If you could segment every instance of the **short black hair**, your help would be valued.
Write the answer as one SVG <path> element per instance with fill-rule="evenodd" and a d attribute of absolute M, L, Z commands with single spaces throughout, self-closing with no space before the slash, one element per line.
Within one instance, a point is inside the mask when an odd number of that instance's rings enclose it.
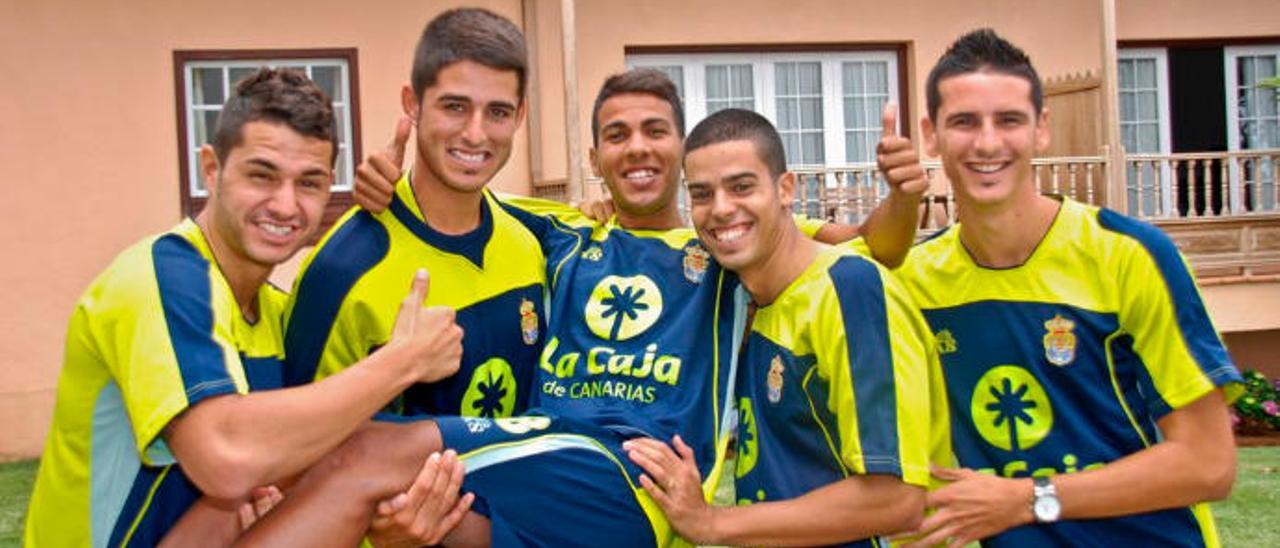
<path fill-rule="evenodd" d="M 411 76 L 411 82 L 416 97 L 420 100 L 425 90 L 436 82 L 439 71 L 456 62 L 467 60 L 498 70 L 515 72 L 518 80 L 517 94 L 523 100 L 527 79 L 527 47 L 523 34 L 511 21 L 490 11 L 479 8 L 460 8 L 446 11 L 429 22 L 424 29 L 416 47 Z"/>
<path fill-rule="evenodd" d="M 242 127 L 249 122 L 262 121 L 282 124 L 304 136 L 328 141 L 332 146 L 331 167 L 336 160 L 338 149 L 336 122 L 330 98 L 319 86 L 296 69 L 261 68 L 235 83 L 231 95 L 223 106 L 210 143 L 221 165 L 225 165 L 229 152 L 243 141 Z"/>
<path fill-rule="evenodd" d="M 962 74 L 987 71 L 1019 77 L 1028 81 L 1031 86 L 1030 98 L 1037 114 L 1043 110 L 1043 88 L 1041 80 L 1025 52 L 999 36 L 991 28 L 982 28 L 968 33 L 956 40 L 942 56 L 930 72 L 926 84 L 926 100 L 930 119 L 935 120 L 941 105 L 939 86 L 941 80 Z"/>
<path fill-rule="evenodd" d="M 697 124 L 690 133 L 685 143 L 685 155 L 703 147 L 730 141 L 747 140 L 754 144 L 757 155 L 769 170 L 772 179 L 777 180 L 786 170 L 785 151 L 779 133 L 769 120 L 757 113 L 747 110 L 735 108 L 730 108 L 715 112 Z"/>
<path fill-rule="evenodd" d="M 600 125 L 599 114 L 604 102 L 615 95 L 630 93 L 639 93 L 652 95 L 669 103 L 673 111 L 678 134 L 683 138 L 685 127 L 683 105 L 675 85 L 665 73 L 653 68 L 635 68 L 625 72 L 612 75 L 606 79 L 596 97 L 592 112 L 592 123 L 593 145 L 598 145 Z"/>

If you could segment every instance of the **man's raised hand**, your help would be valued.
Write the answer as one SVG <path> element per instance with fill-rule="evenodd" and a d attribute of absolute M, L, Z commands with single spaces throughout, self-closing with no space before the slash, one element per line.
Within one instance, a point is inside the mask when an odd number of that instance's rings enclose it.
<path fill-rule="evenodd" d="M 888 102 L 882 112 L 883 131 L 881 140 L 877 144 L 877 164 L 891 190 L 920 197 L 928 187 L 928 180 L 920 163 L 919 156 L 910 140 L 899 135 L 897 130 L 898 106 L 896 102 Z"/>
<path fill-rule="evenodd" d="M 413 120 L 403 115 L 397 122 L 395 133 L 392 139 L 383 150 L 369 154 L 355 170 L 355 185 L 353 194 L 356 202 L 362 207 L 374 213 L 379 213 L 388 207 L 394 194 L 395 185 L 401 176 L 405 148 L 412 130 Z"/>
<path fill-rule="evenodd" d="M 462 350 L 463 329 L 455 323 L 455 313 L 451 308 L 440 306 L 424 307 L 429 288 L 429 278 L 426 269 L 420 269 L 416 272 L 410 291 L 402 302 L 388 346 L 404 352 L 415 376 L 419 382 L 433 382 L 452 375 L 459 367 Z"/>

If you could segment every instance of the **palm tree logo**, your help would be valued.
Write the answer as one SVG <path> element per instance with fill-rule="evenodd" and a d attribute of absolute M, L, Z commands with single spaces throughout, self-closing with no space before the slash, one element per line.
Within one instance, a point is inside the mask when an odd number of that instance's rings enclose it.
<path fill-rule="evenodd" d="M 663 304 L 661 294 L 655 283 L 646 276 L 640 275 L 631 277 L 608 276 L 599 282 L 592 292 L 585 311 L 585 320 L 590 330 L 598 337 L 611 341 L 620 341 L 629 339 L 642 333 L 656 322 L 661 313 Z"/>
<path fill-rule="evenodd" d="M 1043 388 L 1035 377 L 1028 370 L 1012 365 L 1003 365 L 991 369 L 978 382 L 974 390 L 971 403 L 972 420 L 979 433 L 988 443 L 1007 451 L 1017 452 L 1029 449 L 1044 439 L 1052 429 L 1053 417 L 1052 407 Z"/>
<path fill-rule="evenodd" d="M 463 398 L 460 414 L 467 416 L 491 418 L 508 417 L 513 413 L 517 388 L 512 369 L 506 361 L 500 358 L 493 358 L 478 366 L 472 376 L 469 387 Z"/>
<path fill-rule="evenodd" d="M 736 478 L 741 478 L 750 472 L 756 465 L 759 453 L 758 448 L 758 427 L 753 408 L 751 399 L 743 397 L 739 401 L 739 419 L 737 451 L 735 473 Z"/>

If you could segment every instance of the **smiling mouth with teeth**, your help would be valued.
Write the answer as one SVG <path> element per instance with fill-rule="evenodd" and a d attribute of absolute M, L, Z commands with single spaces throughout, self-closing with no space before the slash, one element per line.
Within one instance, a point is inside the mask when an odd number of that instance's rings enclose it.
<path fill-rule="evenodd" d="M 656 177 L 657 171 L 653 169 L 649 169 L 640 169 L 628 171 L 624 174 L 624 178 L 629 181 L 636 182 L 644 182 Z"/>
<path fill-rule="evenodd" d="M 454 149 L 450 149 L 449 154 L 453 157 L 467 163 L 482 163 L 488 156 L 486 152 L 468 153 Z"/>
<path fill-rule="evenodd" d="M 258 226 L 264 231 L 270 234 L 278 236 L 286 236 L 290 234 L 294 231 L 294 227 L 285 225 L 280 225 L 268 223 L 258 223 Z"/>
<path fill-rule="evenodd" d="M 739 239 L 747 233 L 749 227 L 746 225 L 734 225 L 734 226 L 712 230 L 712 234 L 718 242 L 727 243 L 733 242 Z"/>
<path fill-rule="evenodd" d="M 998 163 L 973 163 L 967 164 L 970 169 L 977 172 L 986 174 L 998 172 L 1008 165 L 1007 161 Z"/>

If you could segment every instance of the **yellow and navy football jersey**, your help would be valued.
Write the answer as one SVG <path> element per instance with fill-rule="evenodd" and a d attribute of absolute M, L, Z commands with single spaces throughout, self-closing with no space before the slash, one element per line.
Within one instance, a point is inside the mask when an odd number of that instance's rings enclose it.
<path fill-rule="evenodd" d="M 480 227 L 464 235 L 448 235 L 435 230 L 424 221 L 407 174 L 398 182 L 390 207 L 378 215 L 354 207 L 330 231 L 303 264 L 287 312 L 285 384 L 296 385 L 327 377 L 357 362 L 390 340 L 396 317 L 417 268 L 427 268 L 431 279 L 426 305 L 443 305 L 456 309 L 456 322 L 464 329 L 463 352 L 459 373 L 433 383 L 418 383 L 409 388 L 389 410 L 407 415 L 448 415 L 504 417 L 524 410 L 545 329 L 543 272 L 544 262 L 537 240 L 486 190 L 483 195 Z"/>
<path fill-rule="evenodd" d="M 181 412 L 209 397 L 279 387 L 284 293 L 266 285 L 258 293 L 258 322 L 246 321 L 198 226 L 188 219 L 169 232 L 146 239 L 123 251 L 80 297 L 70 321 L 52 425 L 41 462 L 25 525 L 25 546 L 154 546 L 201 494 L 176 463 L 162 436 L 165 426 Z"/>
<path fill-rule="evenodd" d="M 899 272 L 929 322 L 942 361 L 951 408 L 954 451 L 961 465 L 1008 477 L 1042 476 L 1094 469 L 1159 442 L 1158 419 L 1224 385 L 1231 394 L 1241 379 L 1208 317 L 1189 269 L 1169 238 L 1153 226 L 1110 211 L 1064 199 L 1059 213 L 1042 241 L 1023 265 L 1004 269 L 983 268 L 973 261 L 954 228 L 916 246 Z M 1065 545 L 1139 545 L 1196 546 L 1217 544 L 1215 527 L 1206 503 L 1190 507 L 1129 516 L 1018 527 L 986 541 L 991 546 Z"/>
<path fill-rule="evenodd" d="M 743 330 L 745 301 L 721 285 L 728 273 L 712 260 L 692 229 L 630 230 L 619 227 L 614 219 L 601 225 L 559 202 L 514 197 L 503 200 L 506 207 L 538 236 L 547 260 L 549 334 L 539 362 L 532 404 L 551 414 L 603 425 L 623 434 L 669 440 L 678 433 L 693 447 L 708 478 L 716 478 L 710 467 L 723 453 L 723 424 L 731 382 L 730 359 Z"/>
<path fill-rule="evenodd" d="M 770 304 L 757 309 L 738 368 L 739 417 L 735 488 L 738 504 L 790 499 L 853 475 L 881 474 L 899 477 L 906 483 L 926 488 L 930 485 L 930 464 L 950 464 L 945 395 L 936 355 L 931 351 L 928 327 L 899 282 L 872 260 L 843 247 L 823 247 L 815 261 Z M 886 546 L 884 539 L 863 539 L 853 545 Z"/>

